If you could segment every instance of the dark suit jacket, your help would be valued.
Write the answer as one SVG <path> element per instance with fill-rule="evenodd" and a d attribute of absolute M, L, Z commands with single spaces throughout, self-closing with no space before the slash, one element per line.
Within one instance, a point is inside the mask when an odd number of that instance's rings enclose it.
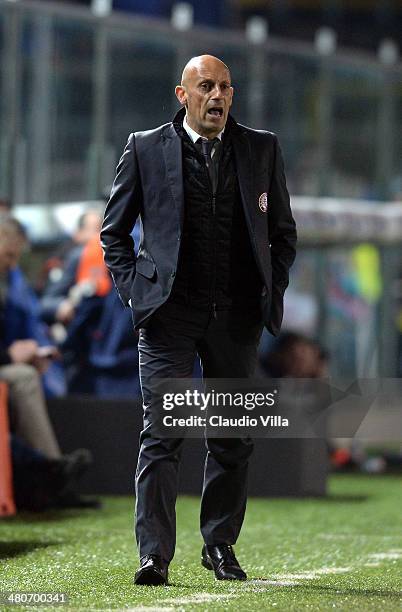
<path fill-rule="evenodd" d="M 105 213 L 101 234 L 101 240 L 106 264 L 110 270 L 121 299 L 126 306 L 131 299 L 135 329 L 145 326 L 149 316 L 168 299 L 174 281 L 182 233 L 184 206 L 182 158 L 182 142 L 171 122 L 152 130 L 130 134 L 127 144 L 118 165 L 115 179 Z M 272 334 L 278 335 L 283 315 L 283 296 L 288 283 L 288 271 L 295 258 L 296 230 L 291 211 L 285 177 L 283 159 L 276 134 L 238 125 L 230 115 L 227 122 L 230 130 L 244 211 L 251 242 L 264 285 L 261 303 L 263 321 Z M 137 259 L 135 255 L 131 233 L 138 215 L 141 216 L 143 230 Z M 263 205 L 263 193 L 267 193 L 267 209 Z M 185 114 L 183 109 L 178 114 L 179 119 Z"/>

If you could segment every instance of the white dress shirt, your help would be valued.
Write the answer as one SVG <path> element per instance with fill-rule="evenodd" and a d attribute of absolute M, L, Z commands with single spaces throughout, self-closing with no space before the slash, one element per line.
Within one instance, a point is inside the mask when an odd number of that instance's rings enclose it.
<path fill-rule="evenodd" d="M 193 143 L 196 143 L 199 138 L 203 140 L 207 140 L 209 139 L 205 137 L 200 135 L 194 130 L 190 127 L 185 116 L 183 120 L 183 127 L 185 131 L 186 131 Z M 220 140 L 222 140 L 223 133 L 224 131 L 224 127 L 223 129 L 216 137 Z M 211 154 L 211 158 L 214 156 L 215 152 L 215 148 L 213 148 Z"/>

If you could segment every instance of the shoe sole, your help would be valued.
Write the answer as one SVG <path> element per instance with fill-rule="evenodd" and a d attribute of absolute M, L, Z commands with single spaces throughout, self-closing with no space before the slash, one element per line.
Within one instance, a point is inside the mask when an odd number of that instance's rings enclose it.
<path fill-rule="evenodd" d="M 157 572 L 151 568 L 149 569 L 145 569 L 136 573 L 134 580 L 134 584 L 139 585 L 145 585 L 154 586 L 167 585 L 167 580 Z"/>

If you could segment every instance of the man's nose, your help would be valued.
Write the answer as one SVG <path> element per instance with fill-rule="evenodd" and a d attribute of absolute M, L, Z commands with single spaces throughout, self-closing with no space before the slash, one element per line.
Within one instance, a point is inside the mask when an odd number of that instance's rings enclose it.
<path fill-rule="evenodd" d="M 212 93 L 212 98 L 215 99 L 222 99 L 223 97 L 223 93 L 221 87 L 218 85 L 216 85 L 213 90 Z"/>

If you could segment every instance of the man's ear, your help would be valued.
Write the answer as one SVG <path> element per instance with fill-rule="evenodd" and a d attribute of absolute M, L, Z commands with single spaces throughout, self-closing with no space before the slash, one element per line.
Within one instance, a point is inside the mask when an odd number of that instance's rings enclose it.
<path fill-rule="evenodd" d="M 185 89 L 182 85 L 178 85 L 175 89 L 175 94 L 181 105 L 185 105 L 186 107 L 187 101 L 187 95 Z"/>

